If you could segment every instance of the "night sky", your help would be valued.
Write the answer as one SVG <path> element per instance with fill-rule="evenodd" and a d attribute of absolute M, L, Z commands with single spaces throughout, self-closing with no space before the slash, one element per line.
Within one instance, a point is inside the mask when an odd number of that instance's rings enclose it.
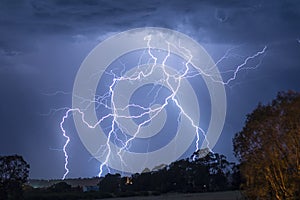
<path fill-rule="evenodd" d="M 259 102 L 266 103 L 272 100 L 279 91 L 293 90 L 300 91 L 300 2 L 295 0 L 278 0 L 270 1 L 256 0 L 250 1 L 228 0 L 210 0 L 194 1 L 190 0 L 158 1 L 118 0 L 114 1 L 102 0 L 55 0 L 51 1 L 41 0 L 18 1 L 14 0 L 1 0 L 0 5 L 0 132 L 0 155 L 21 154 L 30 165 L 30 178 L 61 178 L 64 173 L 64 158 L 62 150 L 65 141 L 60 130 L 59 125 L 65 110 L 52 111 L 56 109 L 72 106 L 72 90 L 77 71 L 84 59 L 95 46 L 111 35 L 134 28 L 145 27 L 160 27 L 172 29 L 186 34 L 201 44 L 216 62 L 222 58 L 229 49 L 228 58 L 219 63 L 218 67 L 225 81 L 232 76 L 234 71 L 246 58 L 267 47 L 266 53 L 256 59 L 251 60 L 231 83 L 225 86 L 227 98 L 227 116 L 222 134 L 213 150 L 226 155 L 229 160 L 234 161 L 232 142 L 233 135 L 242 129 L 247 114 L 253 110 Z M 69 177 L 95 177 L 99 171 L 99 162 L 91 156 L 82 144 L 76 132 L 73 121 L 69 119 L 65 125 L 72 140 L 68 147 L 70 154 L 69 164 L 70 172 Z"/>

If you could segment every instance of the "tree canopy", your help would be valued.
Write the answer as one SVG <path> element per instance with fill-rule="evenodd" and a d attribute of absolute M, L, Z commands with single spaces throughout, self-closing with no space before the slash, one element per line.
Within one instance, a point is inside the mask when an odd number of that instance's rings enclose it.
<path fill-rule="evenodd" d="M 100 191 L 105 192 L 115 192 L 113 193 L 132 191 L 155 191 L 160 193 L 173 192 L 196 192 L 215 191 L 219 191 L 231 189 L 235 189 L 233 185 L 233 170 L 234 164 L 227 161 L 225 156 L 217 153 L 213 153 L 205 149 L 194 153 L 190 158 L 176 161 L 158 170 L 151 171 L 147 170 L 140 174 L 134 174 L 130 177 L 122 177 L 118 174 L 112 175 L 108 174 L 100 181 L 99 186 Z"/>
<path fill-rule="evenodd" d="M 259 104 L 252 113 L 248 115 L 242 131 L 236 134 L 233 141 L 235 155 L 239 160 L 241 173 L 245 181 L 243 185 L 243 190 L 250 199 L 299 199 L 300 191 L 300 94 L 295 92 L 280 92 L 274 101 L 266 105 Z"/>
<path fill-rule="evenodd" d="M 22 196 L 22 184 L 24 184 L 27 180 L 29 173 L 29 166 L 23 158 L 23 157 L 18 155 L 14 155 L 12 156 L 0 156 L 0 199 L 20 199 Z"/>

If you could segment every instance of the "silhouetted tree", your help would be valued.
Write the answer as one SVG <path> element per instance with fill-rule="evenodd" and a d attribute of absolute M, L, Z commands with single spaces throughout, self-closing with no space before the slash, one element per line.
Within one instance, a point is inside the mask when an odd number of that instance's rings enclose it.
<path fill-rule="evenodd" d="M 257 108 L 248 116 L 243 130 L 235 135 L 233 142 L 235 155 L 241 163 L 240 167 L 241 173 L 245 180 L 243 188 L 249 199 L 300 199 L 300 110 L 300 94 L 295 92 L 283 92 L 278 94 L 277 98 L 269 104 L 265 105 L 259 104 Z"/>
<path fill-rule="evenodd" d="M 151 190 L 156 191 L 158 191 L 164 193 L 168 191 L 168 178 L 167 169 L 166 167 L 164 168 L 159 170 L 151 173 Z"/>
<path fill-rule="evenodd" d="M 167 174 L 168 178 L 169 188 L 170 191 L 181 191 L 185 190 L 185 186 L 186 188 L 188 183 L 188 178 L 187 171 L 190 170 L 189 164 L 188 160 L 180 160 L 170 164 Z"/>
<path fill-rule="evenodd" d="M 11 156 L 0 156 L 0 199 L 22 199 L 23 195 L 22 185 L 26 182 L 29 174 L 29 166 L 23 158 L 23 157 L 18 155 L 15 155 Z"/>
<path fill-rule="evenodd" d="M 199 180 L 197 181 L 197 185 L 200 190 L 205 191 L 207 190 L 212 191 L 217 191 L 229 189 L 229 181 L 232 171 L 233 162 L 232 164 L 227 161 L 225 156 L 217 153 L 207 152 L 209 153 L 202 153 L 208 150 L 202 149 L 204 150 L 198 150 L 200 151 L 194 153 L 191 158 L 196 168 L 195 170 L 199 177 L 201 177 L 201 181 Z"/>
<path fill-rule="evenodd" d="M 146 173 L 142 173 L 136 177 L 135 178 L 133 183 L 134 187 L 135 188 L 139 191 L 143 191 L 150 190 L 151 188 L 151 173 L 149 172 L 144 172 Z"/>
<path fill-rule="evenodd" d="M 242 179 L 240 171 L 240 165 L 238 165 L 234 164 L 232 167 L 232 172 L 230 180 L 231 184 L 231 188 L 234 190 L 236 190 L 240 189 L 240 186 L 242 182 Z"/>
<path fill-rule="evenodd" d="M 98 185 L 99 187 L 99 191 L 104 192 L 108 192 L 115 193 L 120 191 L 121 189 L 121 185 L 120 187 L 121 181 L 121 175 L 119 174 L 112 174 L 108 173 L 99 183 Z"/>
<path fill-rule="evenodd" d="M 60 182 L 55 184 L 51 186 L 50 186 L 49 190 L 53 192 L 65 192 L 72 191 L 72 189 L 71 185 L 70 185 L 65 182 Z"/>

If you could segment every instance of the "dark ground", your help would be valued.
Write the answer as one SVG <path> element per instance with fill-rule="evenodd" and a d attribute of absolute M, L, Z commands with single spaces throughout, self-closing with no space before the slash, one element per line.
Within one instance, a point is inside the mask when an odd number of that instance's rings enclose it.
<path fill-rule="evenodd" d="M 166 194 L 158 196 L 138 196 L 134 197 L 116 198 L 108 198 L 111 200 L 159 200 L 207 200 L 244 200 L 244 199 L 239 191 L 226 191 L 224 192 L 204 193 L 194 193 L 188 194 L 174 193 Z"/>

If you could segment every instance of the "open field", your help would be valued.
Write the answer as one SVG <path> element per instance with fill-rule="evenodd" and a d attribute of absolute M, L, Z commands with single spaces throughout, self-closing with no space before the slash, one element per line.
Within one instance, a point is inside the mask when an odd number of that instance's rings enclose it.
<path fill-rule="evenodd" d="M 158 196 L 138 196 L 134 197 L 116 198 L 110 198 L 105 200 L 110 200 L 135 200 L 203 200 L 243 200 L 241 193 L 238 191 L 227 191 L 223 192 L 205 193 L 195 193 L 187 194 L 175 193 L 165 194 Z"/>

